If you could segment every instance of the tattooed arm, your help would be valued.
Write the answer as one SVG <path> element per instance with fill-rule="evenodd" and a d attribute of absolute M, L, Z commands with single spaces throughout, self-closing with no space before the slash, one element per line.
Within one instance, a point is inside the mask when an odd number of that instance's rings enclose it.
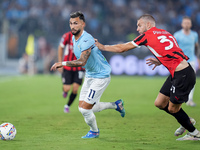
<path fill-rule="evenodd" d="M 89 49 L 82 52 L 80 58 L 77 60 L 72 61 L 68 61 L 66 62 L 66 66 L 74 67 L 78 67 L 83 66 L 85 65 L 89 57 L 91 52 L 91 48 L 89 48 Z"/>
<path fill-rule="evenodd" d="M 80 58 L 76 60 L 63 62 L 58 62 L 54 64 L 51 68 L 51 70 L 55 71 L 56 69 L 64 66 L 77 67 L 84 66 L 86 63 L 89 57 L 91 52 L 91 48 L 89 48 L 89 49 L 82 52 Z"/>

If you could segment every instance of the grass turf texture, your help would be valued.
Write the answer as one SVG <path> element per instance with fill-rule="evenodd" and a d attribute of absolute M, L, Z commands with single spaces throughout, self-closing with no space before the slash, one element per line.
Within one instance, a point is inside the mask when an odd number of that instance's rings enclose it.
<path fill-rule="evenodd" d="M 70 110 L 72 112 L 68 114 L 63 113 L 63 107 L 67 99 L 62 98 L 62 86 L 60 76 L 37 75 L 31 77 L 27 76 L 13 77 L 0 77 L 0 123 L 7 122 L 13 123 L 17 130 L 17 134 L 14 140 L 10 141 L 4 141 L 0 140 L 0 150 L 62 150 L 66 149 L 71 150 L 176 150 L 186 150 L 190 149 L 194 150 L 198 150 L 200 146 L 200 141 L 178 141 L 177 142 L 173 132 L 180 126 L 173 117 L 158 109 L 154 106 L 154 102 L 159 90 L 166 78 L 167 77 L 147 77 L 125 76 L 112 76 L 110 84 L 104 93 L 101 99 L 102 102 L 114 101 L 123 97 L 125 104 L 126 114 L 125 118 L 121 118 L 120 113 L 114 110 L 105 110 L 101 112 L 95 113 L 100 131 L 100 137 L 96 139 L 81 139 L 81 136 L 85 135 L 89 130 L 81 114 L 78 110 L 78 95 Z M 197 82 L 194 97 L 197 106 L 193 108 L 183 105 L 183 109 L 192 117 L 197 121 L 196 126 L 200 131 L 200 95 L 199 91 L 200 87 L 200 78 L 197 78 Z"/>

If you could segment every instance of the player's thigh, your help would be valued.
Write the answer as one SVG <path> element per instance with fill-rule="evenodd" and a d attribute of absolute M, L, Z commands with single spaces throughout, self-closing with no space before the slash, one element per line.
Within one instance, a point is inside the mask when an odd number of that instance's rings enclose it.
<path fill-rule="evenodd" d="M 77 83 L 73 83 L 72 86 L 73 86 L 72 91 L 74 94 L 77 93 L 80 86 L 81 85 Z"/>
<path fill-rule="evenodd" d="M 105 90 L 109 84 L 110 82 L 110 77 L 108 78 L 99 79 L 93 78 L 85 78 L 80 94 L 80 96 L 79 100 L 81 101 L 85 101 L 85 102 L 90 104 L 94 104 L 99 102 L 102 95 Z"/>
<path fill-rule="evenodd" d="M 170 98 L 170 89 L 172 85 L 171 80 L 171 75 L 169 76 L 168 77 L 161 88 L 159 93 L 154 103 L 155 106 L 161 109 L 165 107 L 168 103 Z"/>
<path fill-rule="evenodd" d="M 84 109 L 92 109 L 94 105 L 94 104 L 87 103 L 86 101 L 79 101 L 79 107 L 83 108 Z"/>
<path fill-rule="evenodd" d="M 63 84 L 63 88 L 64 92 L 66 92 L 70 91 L 71 87 L 71 85 Z"/>
<path fill-rule="evenodd" d="M 159 93 L 154 103 L 155 106 L 161 109 L 165 108 L 169 102 L 170 98 L 170 97 L 165 95 L 161 93 Z"/>

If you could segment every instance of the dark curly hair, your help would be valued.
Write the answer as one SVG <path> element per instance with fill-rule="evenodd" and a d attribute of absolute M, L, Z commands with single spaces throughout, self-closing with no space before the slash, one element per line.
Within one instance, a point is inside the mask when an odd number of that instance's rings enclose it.
<path fill-rule="evenodd" d="M 70 14 L 70 18 L 75 18 L 79 17 L 79 19 L 84 21 L 85 23 L 85 18 L 83 13 L 81 11 L 78 11 L 74 12 Z"/>

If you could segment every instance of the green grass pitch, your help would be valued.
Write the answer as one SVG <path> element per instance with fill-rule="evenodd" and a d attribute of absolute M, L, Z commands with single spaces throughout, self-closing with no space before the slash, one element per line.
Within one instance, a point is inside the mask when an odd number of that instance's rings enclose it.
<path fill-rule="evenodd" d="M 14 124 L 17 130 L 17 134 L 14 140 L 10 141 L 4 141 L 0 140 L 0 149 L 3 150 L 189 150 L 200 150 L 200 141 L 178 141 L 177 142 L 173 132 L 180 126 L 173 117 L 160 110 L 154 106 L 154 101 L 166 77 L 148 77 L 126 76 L 112 76 L 110 84 L 104 93 L 101 99 L 102 102 L 116 101 L 116 100 L 121 98 L 124 100 L 126 112 L 126 115 L 123 119 L 118 112 L 114 110 L 105 110 L 101 112 L 95 113 L 99 129 L 100 129 L 100 137 L 96 139 L 81 139 L 81 136 L 85 135 L 89 130 L 81 114 L 78 110 L 78 96 L 71 107 L 69 115 L 63 112 L 63 107 L 67 99 L 62 98 L 62 86 L 60 76 L 54 75 L 38 75 L 34 76 L 26 76 L 8 77 L 0 76 L 0 123 L 7 122 Z M 183 109 L 192 117 L 197 121 L 196 126 L 200 131 L 200 78 L 197 78 L 196 88 L 195 90 L 194 99 L 198 106 L 192 108 L 183 104 Z"/>

